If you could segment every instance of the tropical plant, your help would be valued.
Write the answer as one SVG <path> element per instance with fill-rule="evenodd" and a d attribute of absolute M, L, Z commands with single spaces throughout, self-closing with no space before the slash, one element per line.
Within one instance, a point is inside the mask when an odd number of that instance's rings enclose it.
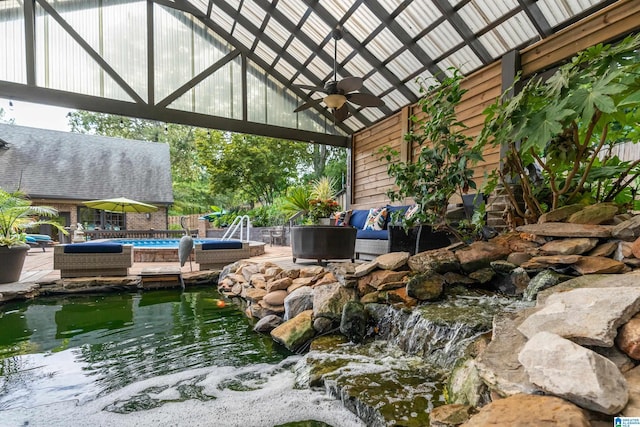
<path fill-rule="evenodd" d="M 490 185 L 502 184 L 518 221 L 535 222 L 543 212 L 573 203 L 616 202 L 621 205 L 629 204 L 634 199 L 640 168 L 640 160 L 624 161 L 615 155 L 614 147 L 622 143 L 637 142 L 640 138 L 640 35 L 630 36 L 616 45 L 597 45 L 577 54 L 570 62 L 562 66 L 547 80 L 533 76 L 514 97 L 509 98 L 506 94 L 485 110 L 485 125 L 478 140 L 478 146 L 489 144 L 506 148 L 506 153 L 502 158 L 503 168 L 493 175 Z M 522 190 L 523 207 L 513 189 L 512 184 L 519 184 Z"/>
<path fill-rule="evenodd" d="M 56 217 L 57 211 L 53 208 L 45 206 L 32 206 L 31 202 L 21 191 L 8 192 L 0 188 L 0 246 L 13 246 L 26 245 L 26 235 L 24 231 L 38 226 L 47 224 L 53 226 L 67 234 L 66 230 L 57 223 L 53 221 L 38 219 L 41 217 Z"/>
<path fill-rule="evenodd" d="M 457 235 L 456 227 L 448 223 L 446 216 L 449 201 L 454 194 L 462 194 L 476 188 L 471 164 L 482 159 L 480 149 L 473 146 L 471 138 L 465 135 L 466 126 L 456 118 L 456 108 L 467 91 L 459 86 L 463 77 L 457 69 L 451 69 L 452 75 L 439 83 L 427 84 L 421 80 L 421 92 L 426 95 L 418 101 L 423 115 L 411 117 L 413 125 L 409 133 L 405 135 L 405 141 L 409 146 L 409 153 L 416 147 L 418 151 L 416 160 L 401 161 L 399 151 L 389 146 L 382 147 L 377 153 L 381 161 L 387 162 L 387 172 L 395 181 L 396 187 L 388 190 L 387 194 L 391 201 L 402 201 L 411 197 L 419 207 L 417 213 L 410 218 L 403 218 L 404 226 L 409 227 L 415 224 L 428 224 L 437 229 L 447 229 Z"/>
<path fill-rule="evenodd" d="M 341 208 L 335 198 L 336 194 L 335 185 L 335 180 L 326 177 L 322 177 L 312 181 L 311 186 L 300 186 L 290 188 L 281 207 L 284 213 L 289 216 L 303 217 L 303 222 L 310 224 L 317 224 L 320 218 L 326 218 Z"/>

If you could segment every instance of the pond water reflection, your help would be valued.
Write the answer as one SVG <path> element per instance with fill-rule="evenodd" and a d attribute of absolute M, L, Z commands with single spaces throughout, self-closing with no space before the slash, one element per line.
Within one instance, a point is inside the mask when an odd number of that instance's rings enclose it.
<path fill-rule="evenodd" d="M 212 287 L 184 291 L 170 290 L 101 295 L 75 295 L 39 298 L 33 301 L 7 304 L 0 308 L 0 420 L 17 425 L 62 422 L 66 425 L 83 424 L 98 412 L 109 411 L 118 414 L 140 413 L 170 403 L 190 401 L 224 401 L 225 390 L 234 391 L 239 413 L 246 410 L 238 391 L 255 391 L 284 373 L 293 388 L 292 366 L 298 358 L 266 336 L 253 333 L 250 320 L 233 304 L 218 307 L 219 294 Z M 259 384 L 228 386 L 265 375 Z M 84 406 L 89 418 L 73 418 L 80 412 L 77 405 Z M 164 418 L 181 420 L 179 411 Z M 230 417 L 228 424 L 222 422 L 216 425 L 237 425 Z M 262 413 L 262 419 L 281 418 Z M 136 418 L 136 423 L 146 425 L 143 414 L 142 421 Z M 94 420 L 107 420 L 104 414 Z"/>

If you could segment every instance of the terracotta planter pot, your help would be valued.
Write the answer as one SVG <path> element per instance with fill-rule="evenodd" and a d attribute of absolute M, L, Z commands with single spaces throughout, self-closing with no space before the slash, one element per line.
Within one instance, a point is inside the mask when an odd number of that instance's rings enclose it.
<path fill-rule="evenodd" d="M 26 245 L 24 246 L 16 246 L 10 247 L 4 246 L 0 246 L 0 283 L 7 283 L 20 281 L 19 280 L 26 256 L 30 246 Z"/>

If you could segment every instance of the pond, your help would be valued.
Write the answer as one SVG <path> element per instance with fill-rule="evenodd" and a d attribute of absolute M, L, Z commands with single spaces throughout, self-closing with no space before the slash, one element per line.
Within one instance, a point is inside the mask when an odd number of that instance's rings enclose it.
<path fill-rule="evenodd" d="M 295 366 L 300 357 L 292 354 L 266 336 L 253 332 L 250 320 L 233 303 L 222 304 L 220 295 L 214 289 L 200 288 L 184 291 L 170 290 L 101 295 L 80 295 L 39 298 L 33 301 L 7 304 L 0 307 L 0 417 L 2 425 L 158 425 L 160 420 L 162 425 L 270 426 L 304 420 L 317 420 L 317 425 L 350 426 L 364 425 L 338 401 L 318 391 L 295 387 Z"/>

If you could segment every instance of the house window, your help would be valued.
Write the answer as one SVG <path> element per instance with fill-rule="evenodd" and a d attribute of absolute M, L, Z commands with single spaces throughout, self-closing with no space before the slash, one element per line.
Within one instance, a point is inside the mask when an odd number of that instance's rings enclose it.
<path fill-rule="evenodd" d="M 78 207 L 78 218 L 83 227 L 88 230 L 100 229 L 107 230 L 122 230 L 126 228 L 125 214 L 98 210 L 86 207 Z"/>

